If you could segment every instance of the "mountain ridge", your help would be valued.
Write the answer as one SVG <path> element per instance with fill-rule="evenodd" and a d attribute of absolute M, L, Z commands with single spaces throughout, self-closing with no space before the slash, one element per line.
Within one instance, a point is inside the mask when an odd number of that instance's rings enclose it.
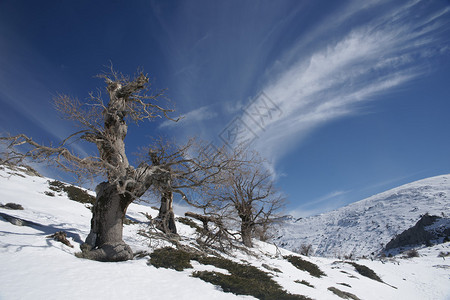
<path fill-rule="evenodd" d="M 386 244 L 397 235 L 411 227 L 425 214 L 443 216 L 450 211 L 450 174 L 445 174 L 411 182 L 353 203 L 333 211 L 314 216 L 287 221 L 277 232 L 276 244 L 292 251 L 298 251 L 302 245 L 312 245 L 316 255 L 329 257 L 352 256 L 375 256 L 380 254 Z"/>

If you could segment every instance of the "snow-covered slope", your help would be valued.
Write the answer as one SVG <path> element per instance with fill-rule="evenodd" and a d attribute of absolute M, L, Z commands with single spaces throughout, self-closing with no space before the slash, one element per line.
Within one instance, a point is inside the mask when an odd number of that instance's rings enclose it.
<path fill-rule="evenodd" d="M 29 221 L 32 226 L 17 226 L 0 216 L 0 299 L 216 299 L 254 299 L 249 296 L 236 296 L 190 275 L 195 271 L 206 270 L 225 271 L 211 266 L 192 263 L 193 268 L 179 272 L 147 265 L 147 258 L 115 263 L 104 263 L 76 258 L 74 254 L 89 232 L 90 210 L 83 204 L 70 200 L 62 193 L 51 196 L 47 179 L 2 169 L 0 173 L 0 203 L 5 204 L 10 202 L 20 204 L 24 210 L 11 210 L 0 207 L 0 214 Z M 269 244 L 255 241 L 256 246 L 250 254 L 236 251 L 231 259 L 248 263 L 266 272 L 270 269 L 279 271 L 270 271 L 271 277 L 290 293 L 304 295 L 313 299 L 341 299 L 329 290 L 330 286 L 353 294 L 362 299 L 449 299 L 450 293 L 450 259 L 439 258 L 437 253 L 450 251 L 450 243 L 420 250 L 421 257 L 412 259 L 399 259 L 384 261 L 361 260 L 356 263 L 368 266 L 378 274 L 385 284 L 360 275 L 350 264 L 333 259 L 317 257 L 302 258 L 317 265 L 327 276 L 318 278 L 296 268 L 279 254 L 288 255 L 293 253 Z M 124 226 L 124 238 L 134 251 L 141 250 L 151 251 L 160 246 L 156 240 L 151 241 L 137 234 L 138 230 L 146 226 L 142 211 L 154 216 L 158 213 L 150 207 L 132 204 L 126 214 L 139 223 Z M 46 237 L 60 230 L 65 230 L 74 249 Z M 193 229 L 177 222 L 182 243 L 192 239 Z M 307 282 L 314 287 L 300 283 Z"/>
<path fill-rule="evenodd" d="M 441 216 L 450 214 L 450 175 L 443 175 L 421 180 L 398 187 L 363 200 L 324 214 L 296 220 L 290 220 L 279 230 L 277 244 L 291 250 L 298 250 L 302 244 L 312 245 L 316 255 L 334 257 L 353 255 L 359 257 L 377 255 L 392 238 L 414 225 L 425 213 Z"/>

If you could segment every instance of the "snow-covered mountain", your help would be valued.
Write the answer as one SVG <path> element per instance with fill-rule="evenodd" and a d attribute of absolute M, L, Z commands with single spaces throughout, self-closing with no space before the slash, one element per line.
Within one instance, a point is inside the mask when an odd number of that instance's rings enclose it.
<path fill-rule="evenodd" d="M 404 185 L 351 204 L 336 210 L 326 213 L 296 220 L 288 220 L 282 228 L 278 231 L 276 243 L 280 246 L 295 251 L 303 245 L 312 245 L 316 255 L 331 257 L 340 257 L 352 255 L 357 257 L 377 255 L 392 238 L 415 225 L 422 215 L 426 214 L 450 217 L 450 175 L 442 175 L 421 180 Z"/>
<path fill-rule="evenodd" d="M 52 179 L 36 176 L 24 169 L 11 170 L 0 166 L 0 300 L 19 299 L 182 299 L 254 299 L 253 297 L 226 293 L 219 287 L 192 276 L 197 271 L 213 271 L 224 276 L 230 276 L 230 271 L 212 265 L 191 261 L 192 266 L 182 271 L 155 267 L 148 264 L 148 256 L 124 262 L 104 263 L 77 258 L 74 254 L 80 251 L 80 245 L 89 232 L 91 213 L 86 204 L 70 200 L 65 192 L 51 186 Z M 304 269 L 297 268 L 285 257 L 294 253 L 270 244 L 254 241 L 256 247 L 248 251 L 235 251 L 226 257 L 234 262 L 255 267 L 264 272 L 284 290 L 293 295 L 303 295 L 311 299 L 341 299 L 350 295 L 354 299 L 450 299 L 450 271 L 449 258 L 438 257 L 439 253 L 450 254 L 450 242 L 419 250 L 419 257 L 405 259 L 397 257 L 383 260 L 362 260 L 347 262 L 321 257 L 300 257 L 310 265 L 315 264 L 325 275 L 317 277 Z M 132 248 L 134 252 L 141 251 L 151 252 L 164 246 L 164 242 L 139 235 L 139 231 L 148 227 L 147 219 L 142 212 L 155 216 L 158 211 L 146 206 L 131 203 L 126 216 L 135 222 L 124 226 L 124 239 Z M 177 220 L 180 243 L 187 244 L 195 242 L 195 229 Z M 363 276 L 356 266 L 366 266 L 375 272 L 383 282 Z M 65 230 L 69 246 L 54 240 L 48 236 Z M 269 299 L 286 299 L 281 296 Z"/>

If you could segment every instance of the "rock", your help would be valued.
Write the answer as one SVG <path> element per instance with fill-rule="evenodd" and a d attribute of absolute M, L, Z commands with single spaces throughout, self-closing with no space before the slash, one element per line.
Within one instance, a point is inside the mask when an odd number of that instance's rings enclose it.
<path fill-rule="evenodd" d="M 412 247 L 422 245 L 426 245 L 430 244 L 430 241 L 446 237 L 450 232 L 450 227 L 448 227 L 449 222 L 441 222 L 444 221 L 449 221 L 443 218 L 426 214 L 421 217 L 421 218 L 414 226 L 404 231 L 386 244 L 384 251 L 388 252 L 391 250 L 400 248 L 405 247 Z M 439 224 L 439 223 L 443 223 L 444 226 L 438 226 L 438 228 L 432 228 Z"/>
<path fill-rule="evenodd" d="M 2 204 L 0 204 L 0 208 L 8 209 L 13 210 L 21 210 L 25 209 L 19 204 L 13 203 L 8 203 L 4 205 Z"/>

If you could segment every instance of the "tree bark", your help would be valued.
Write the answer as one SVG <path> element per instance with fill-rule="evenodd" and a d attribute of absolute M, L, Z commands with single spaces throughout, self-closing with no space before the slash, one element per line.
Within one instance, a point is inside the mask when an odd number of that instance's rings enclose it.
<path fill-rule="evenodd" d="M 81 247 L 82 251 L 81 257 L 101 261 L 125 261 L 133 258 L 133 253 L 131 249 L 123 240 L 123 221 L 128 206 L 132 202 L 133 198 L 124 194 L 119 193 L 116 186 L 107 182 L 103 182 L 97 186 L 97 194 L 96 201 L 93 208 L 93 215 L 91 221 L 91 230 L 85 242 Z"/>
<path fill-rule="evenodd" d="M 252 238 L 252 226 L 248 224 L 242 223 L 241 226 L 241 235 L 243 243 L 245 246 L 250 248 L 253 247 Z"/>
<path fill-rule="evenodd" d="M 167 234 L 171 233 L 172 234 L 177 234 L 177 231 L 175 223 L 175 219 L 173 209 L 173 194 L 170 190 L 162 193 L 161 202 L 159 213 L 157 219 L 157 228 Z"/>

